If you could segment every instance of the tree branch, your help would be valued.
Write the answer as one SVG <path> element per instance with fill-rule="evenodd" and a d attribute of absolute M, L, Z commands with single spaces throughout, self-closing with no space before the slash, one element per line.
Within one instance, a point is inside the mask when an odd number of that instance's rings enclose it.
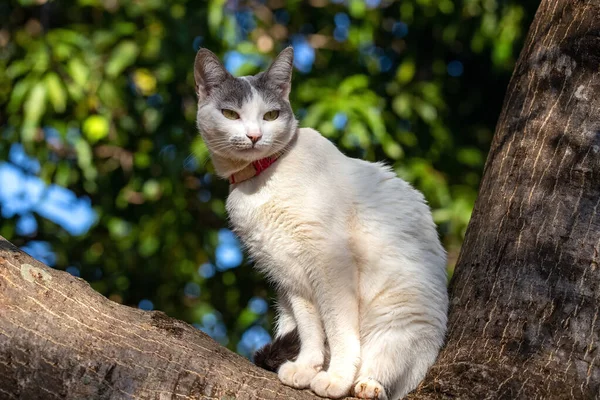
<path fill-rule="evenodd" d="M 148 312 L 117 304 L 98 294 L 83 280 L 64 272 L 52 269 L 33 259 L 0 236 L 0 398 L 15 399 L 191 399 L 204 398 L 227 399 L 312 399 L 319 398 L 307 391 L 299 391 L 282 385 L 275 374 L 260 369 L 244 358 L 220 346 L 204 333 L 183 322 L 172 319 L 161 312 Z"/>

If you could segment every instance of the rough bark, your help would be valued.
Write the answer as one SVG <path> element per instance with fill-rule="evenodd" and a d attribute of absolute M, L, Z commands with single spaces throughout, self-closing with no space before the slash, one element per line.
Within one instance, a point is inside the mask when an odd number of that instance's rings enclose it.
<path fill-rule="evenodd" d="M 600 351 L 597 346 L 600 334 L 600 161 L 600 1 L 543 0 L 537 13 L 509 86 L 485 169 L 478 197 L 461 252 L 451 288 L 452 304 L 447 345 L 419 393 L 436 395 L 440 398 L 499 399 L 600 398 Z"/>
<path fill-rule="evenodd" d="M 0 399 L 197 399 L 204 398 L 227 399 L 312 399 L 317 398 L 306 391 L 298 391 L 281 385 L 275 375 L 252 365 L 249 361 L 220 346 L 205 334 L 187 324 L 170 318 L 160 312 L 146 312 L 114 303 L 94 291 L 86 282 L 67 273 L 51 269 L 36 261 L 0 237 Z"/>
<path fill-rule="evenodd" d="M 544 0 L 538 11 L 511 82 L 486 166 L 479 195 L 451 287 L 452 304 L 447 345 L 419 390 L 409 397 L 416 399 L 473 399 L 600 398 L 599 336 L 600 286 L 600 53 L 600 1 Z M 279 384 L 275 375 L 258 369 L 244 359 L 223 348 L 195 328 L 156 312 L 145 312 L 113 303 L 95 292 L 84 281 L 41 265 L 0 237 L 0 399 L 191 399 L 202 398 L 315 399 L 308 391 L 296 391 Z"/>

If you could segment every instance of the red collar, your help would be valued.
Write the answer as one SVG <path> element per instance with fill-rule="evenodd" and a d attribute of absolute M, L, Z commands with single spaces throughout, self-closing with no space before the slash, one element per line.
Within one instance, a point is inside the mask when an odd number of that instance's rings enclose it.
<path fill-rule="evenodd" d="M 234 184 L 242 182 L 257 176 L 274 163 L 278 159 L 281 153 L 264 158 L 254 161 L 243 169 L 231 175 L 229 179 L 230 184 Z"/>

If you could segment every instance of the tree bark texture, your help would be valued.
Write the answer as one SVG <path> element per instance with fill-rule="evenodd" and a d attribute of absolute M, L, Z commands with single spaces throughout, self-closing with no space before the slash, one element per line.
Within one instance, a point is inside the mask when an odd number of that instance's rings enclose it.
<path fill-rule="evenodd" d="M 276 375 L 256 367 L 247 360 L 220 346 L 205 334 L 189 325 L 171 318 L 160 312 L 147 312 L 114 303 L 94 291 L 86 282 L 67 273 L 51 269 L 36 261 L 0 237 L 0 399 L 19 399 L 23 400 L 52 399 L 102 400 L 109 399 L 316 399 L 309 391 L 298 391 L 280 384 Z"/>
<path fill-rule="evenodd" d="M 451 285 L 452 302 L 447 345 L 419 391 L 444 398 L 493 399 L 600 399 L 600 254 L 600 0 L 542 0 L 509 86 L 485 169 L 478 197 Z"/>
<path fill-rule="evenodd" d="M 419 389 L 409 397 L 415 399 L 600 399 L 600 351 L 598 347 L 600 320 L 600 0 L 543 0 L 535 19 L 510 84 L 485 169 L 479 195 L 451 287 L 452 302 L 447 346 Z M 316 399 L 310 392 L 293 390 L 280 384 L 275 374 L 266 372 L 218 345 L 200 331 L 157 312 L 146 312 L 116 304 L 94 292 L 85 282 L 66 273 L 47 268 L 0 238 L 0 399 Z"/>

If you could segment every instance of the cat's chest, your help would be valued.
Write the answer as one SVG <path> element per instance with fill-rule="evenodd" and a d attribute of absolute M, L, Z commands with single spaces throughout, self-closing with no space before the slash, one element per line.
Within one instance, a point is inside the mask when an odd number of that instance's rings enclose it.
<path fill-rule="evenodd" d="M 284 286 L 302 285 L 305 275 L 303 268 L 299 265 L 297 260 L 305 258 L 302 253 L 306 251 L 306 241 L 315 236 L 312 230 L 314 225 L 299 205 L 300 198 L 292 199 L 286 198 L 271 192 L 266 191 L 250 194 L 232 192 L 227 200 L 227 210 L 233 227 L 247 249 L 250 255 L 256 262 L 257 267 Z"/>
<path fill-rule="evenodd" d="M 267 191 L 253 194 L 231 193 L 227 201 L 227 209 L 231 222 L 237 233 L 247 245 L 267 247 L 275 242 L 282 241 L 293 241 L 297 239 L 297 235 L 308 222 L 306 217 L 298 211 L 298 201 L 287 199 L 270 192 Z"/>

